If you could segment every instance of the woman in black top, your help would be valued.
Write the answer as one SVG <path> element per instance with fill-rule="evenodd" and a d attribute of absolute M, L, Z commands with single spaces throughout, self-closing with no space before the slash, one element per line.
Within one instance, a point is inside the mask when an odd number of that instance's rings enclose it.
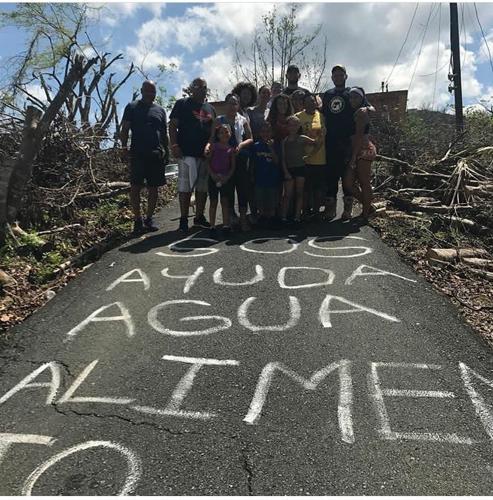
<path fill-rule="evenodd" d="M 351 138 L 351 157 L 348 168 L 343 180 L 344 192 L 352 192 L 353 196 L 357 198 L 363 206 L 362 217 L 366 219 L 373 214 L 375 210 L 371 204 L 372 198 L 371 175 L 371 164 L 376 155 L 376 148 L 369 138 L 369 131 L 370 127 L 368 109 L 363 103 L 365 102 L 365 94 L 363 89 L 359 87 L 352 87 L 349 94 L 349 99 L 351 106 L 354 111 L 353 116 L 353 122 Z M 343 220 L 351 219 L 352 205 L 352 196 L 344 196 L 344 211 L 342 215 Z M 359 188 L 355 186 L 355 179 L 359 184 Z"/>

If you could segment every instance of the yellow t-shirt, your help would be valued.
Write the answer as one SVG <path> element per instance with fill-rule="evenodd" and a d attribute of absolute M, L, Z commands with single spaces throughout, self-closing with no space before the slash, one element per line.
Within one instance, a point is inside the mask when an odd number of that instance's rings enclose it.
<path fill-rule="evenodd" d="M 315 110 L 314 114 L 309 114 L 304 111 L 296 113 L 295 116 L 300 120 L 302 128 L 302 133 L 315 140 L 319 134 L 324 138 L 326 133 L 324 119 L 321 113 L 317 110 Z M 326 161 L 325 140 L 322 140 L 321 147 L 314 151 L 314 146 L 310 145 L 306 146 L 305 154 L 309 156 L 306 159 L 306 164 L 311 165 L 325 165 Z"/>

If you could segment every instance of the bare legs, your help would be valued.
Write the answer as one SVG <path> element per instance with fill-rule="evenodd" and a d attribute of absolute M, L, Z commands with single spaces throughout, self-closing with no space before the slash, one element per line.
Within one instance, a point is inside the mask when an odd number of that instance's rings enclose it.
<path fill-rule="evenodd" d="M 343 180 L 343 184 L 345 191 L 349 192 L 351 191 L 353 195 L 363 206 L 362 215 L 366 219 L 372 211 L 371 203 L 373 195 L 371 183 L 371 161 L 361 159 L 357 161 L 356 169 L 348 168 Z M 357 179 L 359 187 L 354 184 Z"/>
<path fill-rule="evenodd" d="M 131 185 L 130 192 L 130 202 L 135 221 L 141 218 L 141 194 L 142 186 L 138 185 Z M 158 187 L 147 187 L 148 193 L 147 208 L 146 215 L 150 218 L 154 213 L 157 204 L 158 196 Z"/>
<path fill-rule="evenodd" d="M 294 194 L 295 198 L 295 220 L 299 221 L 301 217 L 301 213 L 303 208 L 303 204 L 304 186 L 305 181 L 304 177 L 296 177 L 291 179 L 284 182 L 285 191 L 282 203 L 282 217 L 284 220 L 287 216 L 290 201 Z"/>
<path fill-rule="evenodd" d="M 229 227 L 230 223 L 230 217 L 229 208 L 228 195 L 221 194 L 220 197 L 223 222 L 223 227 Z M 209 221 L 211 225 L 211 229 L 216 227 L 216 215 L 217 211 L 218 199 L 209 199 Z"/>

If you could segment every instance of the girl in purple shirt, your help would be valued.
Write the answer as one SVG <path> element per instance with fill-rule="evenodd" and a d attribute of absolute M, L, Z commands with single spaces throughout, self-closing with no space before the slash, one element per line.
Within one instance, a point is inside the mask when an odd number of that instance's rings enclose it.
<path fill-rule="evenodd" d="M 211 226 L 211 231 L 215 232 L 216 228 L 215 224 L 219 193 L 220 197 L 223 220 L 223 231 L 230 232 L 230 216 L 228 202 L 229 197 L 232 195 L 233 185 L 231 178 L 235 170 L 235 161 L 234 148 L 229 145 L 229 141 L 231 136 L 231 131 L 229 126 L 224 123 L 216 127 L 214 136 L 215 142 L 211 145 L 210 152 L 210 157 L 208 158 L 209 182 L 208 190 L 210 202 L 209 215 L 209 219 Z"/>

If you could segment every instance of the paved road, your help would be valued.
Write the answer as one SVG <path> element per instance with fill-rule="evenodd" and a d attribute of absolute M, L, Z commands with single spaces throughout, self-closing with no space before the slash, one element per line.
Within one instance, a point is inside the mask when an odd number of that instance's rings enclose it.
<path fill-rule="evenodd" d="M 45 307 L 12 332 L 14 346 L 1 354 L 0 395 L 0 494 L 102 494 L 318 495 L 410 494 L 415 495 L 486 495 L 493 490 L 493 365 L 490 351 L 459 318 L 456 309 L 404 264 L 370 229 L 337 222 L 323 227 L 309 226 L 294 235 L 262 232 L 228 241 L 207 241 L 203 232 L 177 245 L 178 234 L 165 231 L 134 240 L 110 252 L 70 284 Z M 159 215 L 166 228 L 176 228 L 177 207 L 175 202 Z"/>

